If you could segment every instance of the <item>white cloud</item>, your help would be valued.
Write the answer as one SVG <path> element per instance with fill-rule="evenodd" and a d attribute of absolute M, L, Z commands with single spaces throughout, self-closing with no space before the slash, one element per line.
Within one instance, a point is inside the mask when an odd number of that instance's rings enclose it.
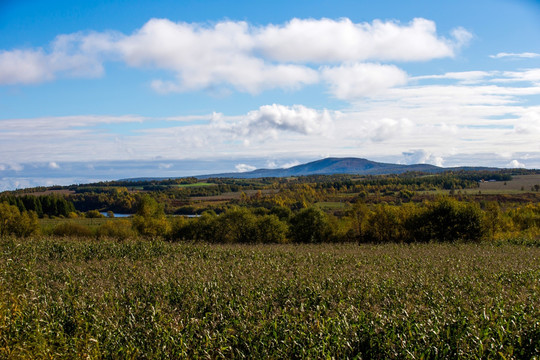
<path fill-rule="evenodd" d="M 454 56 L 456 50 L 465 43 L 470 34 L 465 30 L 460 28 L 453 31 L 454 40 L 450 41 L 437 35 L 435 22 L 429 20 L 417 18 L 405 25 L 392 21 L 385 21 L 375 20 L 371 23 L 353 23 L 347 17 L 339 20 L 323 19 L 294 19 L 283 25 L 270 25 L 264 28 L 258 29 L 257 42 L 260 51 L 267 57 L 280 61 L 327 63 L 349 61 L 379 60 L 390 61 L 423 61 L 438 58 Z"/>
<path fill-rule="evenodd" d="M 240 91 L 254 93 L 277 87 L 292 88 L 318 82 L 317 72 L 305 66 L 285 64 L 272 64 L 252 55 L 254 43 L 247 22 L 219 22 L 212 27 L 206 27 L 197 24 L 175 23 L 165 19 L 152 19 L 133 35 L 125 37 L 118 44 L 119 51 L 127 63 L 135 67 L 150 66 L 170 70 L 176 74 L 176 81 L 155 80 L 151 86 L 156 90 L 164 93 L 200 89 L 207 89 L 217 86 L 231 86 Z"/>
<path fill-rule="evenodd" d="M 237 164 L 235 167 L 238 173 L 239 172 L 246 172 L 255 170 L 256 168 L 255 166 L 247 165 L 249 164 L 245 164 L 241 163 L 243 164 Z"/>
<path fill-rule="evenodd" d="M 59 169 L 60 167 L 58 163 L 54 162 L 49 162 L 48 167 L 51 169 Z"/>
<path fill-rule="evenodd" d="M 389 118 L 383 118 L 373 123 L 370 139 L 373 141 L 378 142 L 387 141 L 395 137 L 400 136 L 406 136 L 410 131 L 414 125 L 409 119 L 404 118 L 396 120 Z"/>
<path fill-rule="evenodd" d="M 450 72 L 440 75 L 429 75 L 413 77 L 408 78 L 411 80 L 438 79 L 447 79 L 458 80 L 463 83 L 474 83 L 484 79 L 493 75 L 493 72 L 479 71 L 466 71 L 464 72 Z"/>
<path fill-rule="evenodd" d="M 165 169 L 169 169 L 173 167 L 173 164 L 171 163 L 160 163 L 158 166 L 158 168 L 162 170 Z"/>
<path fill-rule="evenodd" d="M 133 67 L 162 69 L 172 72 L 172 78 L 152 80 L 151 87 L 161 93 L 201 90 L 222 93 L 233 90 L 255 94 L 264 90 L 277 88 L 292 89 L 321 82 L 320 71 L 324 71 L 326 79 L 337 93 L 354 96 L 365 93 L 366 81 L 380 89 L 404 83 L 405 74 L 395 67 L 387 65 L 360 64 L 349 65 L 363 61 L 421 61 L 454 56 L 456 51 L 472 37 L 466 30 L 459 28 L 452 30 L 452 40 L 438 35 L 434 21 L 418 18 L 406 24 L 390 21 L 375 20 L 371 23 L 354 23 L 348 19 L 293 19 L 285 24 L 254 26 L 242 21 L 223 21 L 212 24 L 176 23 L 166 19 L 151 19 L 131 35 L 109 32 L 76 33 L 60 35 L 51 43 L 49 51 L 38 49 L 4 51 L 0 53 L 0 84 L 35 83 L 53 80 L 57 76 L 93 77 L 103 75 L 105 61 L 122 61 Z M 346 90 L 339 86 L 337 78 L 346 72 L 361 76 L 359 80 L 348 85 Z M 348 63 L 336 68 L 314 68 L 314 64 L 333 65 L 337 63 Z M 365 70 L 374 70 L 378 67 L 375 76 L 365 75 Z M 353 86 L 360 86 L 359 90 L 350 89 Z"/>
<path fill-rule="evenodd" d="M 19 172 L 23 170 L 24 168 L 23 164 L 11 162 L 10 163 L 6 163 L 0 164 L 0 171 L 7 171 L 9 170 Z"/>
<path fill-rule="evenodd" d="M 365 63 L 356 63 L 352 64 L 342 65 L 338 67 L 326 67 L 322 69 L 323 78 L 329 83 L 332 94 L 339 99 L 353 99 L 368 96 L 376 95 L 389 88 L 407 84 L 407 74 L 402 70 L 393 65 L 385 65 Z"/>
<path fill-rule="evenodd" d="M 495 79 L 492 81 L 501 82 L 511 82 L 522 81 L 535 83 L 540 85 L 540 68 L 536 68 L 532 69 L 528 69 L 519 71 L 509 71 L 502 73 L 503 77 Z"/>
<path fill-rule="evenodd" d="M 118 50 L 128 64 L 137 67 L 150 66 L 175 71 L 177 82 L 157 80 L 152 83 L 152 87 L 159 92 L 185 91 L 223 85 L 230 86 L 240 91 L 254 93 L 267 89 L 278 87 L 290 88 L 318 82 L 318 76 L 316 71 L 305 66 L 269 63 L 252 55 L 254 42 L 247 23 L 227 21 L 218 23 L 211 27 L 206 27 L 197 24 L 175 23 L 165 19 L 152 19 L 133 35 L 124 38 L 118 42 Z"/>
<path fill-rule="evenodd" d="M 453 47 L 458 49 L 462 47 L 467 45 L 472 39 L 473 38 L 473 34 L 466 30 L 465 28 L 461 27 L 457 27 L 451 31 L 452 36 L 454 40 L 452 44 Z"/>
<path fill-rule="evenodd" d="M 412 150 L 402 153 L 403 157 L 400 162 L 406 164 L 430 164 L 441 167 L 443 166 L 444 160 L 441 156 L 437 156 L 425 150 L 421 149 L 415 149 L 417 150 Z"/>
<path fill-rule="evenodd" d="M 0 52 L 0 84 L 29 84 L 42 82 L 54 78 L 54 74 L 47 64 L 47 56 L 40 50 L 14 50 L 12 51 L 4 51 Z"/>
<path fill-rule="evenodd" d="M 51 44 L 49 52 L 41 48 L 35 49 L 17 49 L 0 51 L 0 85 L 25 84 L 34 84 L 54 80 L 58 75 L 70 77 L 94 77 L 101 76 L 104 71 L 102 63 L 104 59 L 104 54 L 112 49 L 113 45 L 112 41 L 113 37 L 108 34 L 90 33 L 91 34 L 76 33 L 57 36 Z"/>
<path fill-rule="evenodd" d="M 266 163 L 265 167 L 270 169 L 274 169 L 278 167 L 275 161 L 272 160 L 268 160 Z"/>
<path fill-rule="evenodd" d="M 536 58 L 540 57 L 540 54 L 536 53 L 529 52 L 517 53 L 511 53 L 501 52 L 495 55 L 490 55 L 491 58 L 499 59 L 500 58 Z"/>
<path fill-rule="evenodd" d="M 270 132 L 278 130 L 298 133 L 306 135 L 315 134 L 328 134 L 332 131 L 333 119 L 329 111 L 326 110 L 320 111 L 300 105 L 296 105 L 289 107 L 277 104 L 261 106 L 258 110 L 252 111 L 248 113 L 244 120 L 239 126 L 238 130 L 247 135 L 267 134 Z"/>
<path fill-rule="evenodd" d="M 281 168 L 289 168 L 302 164 L 298 161 L 296 160 L 294 161 L 288 162 L 282 165 Z"/>
<path fill-rule="evenodd" d="M 529 108 L 523 112 L 519 118 L 515 122 L 514 131 L 519 134 L 526 135 L 533 135 L 540 136 L 540 106 L 538 107 L 533 107 Z"/>
<path fill-rule="evenodd" d="M 285 169 L 288 168 L 301 164 L 299 161 L 295 160 L 286 162 L 280 165 L 273 160 L 268 160 L 266 163 L 266 168 L 274 169 L 279 168 Z"/>
<path fill-rule="evenodd" d="M 513 160 L 507 164 L 507 167 L 514 168 L 525 168 L 525 165 L 517 160 L 513 159 L 515 160 Z"/>

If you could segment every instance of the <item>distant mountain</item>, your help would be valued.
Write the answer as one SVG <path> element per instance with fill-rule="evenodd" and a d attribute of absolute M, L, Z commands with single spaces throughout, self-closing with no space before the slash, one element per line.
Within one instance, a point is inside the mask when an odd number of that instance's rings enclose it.
<path fill-rule="evenodd" d="M 375 175 L 398 174 L 409 172 L 417 172 L 438 173 L 451 170 L 455 171 L 464 170 L 486 170 L 491 171 L 498 170 L 497 168 L 479 167 L 467 167 L 445 168 L 427 164 L 420 164 L 406 165 L 376 162 L 361 158 L 327 158 L 287 168 L 271 169 L 259 169 L 248 172 L 240 172 L 195 176 L 201 179 L 217 177 L 240 178 L 284 177 L 296 176 L 315 175 L 349 174 L 368 175 Z"/>
<path fill-rule="evenodd" d="M 376 162 L 361 158 L 327 158 L 287 168 L 269 169 L 259 169 L 248 172 L 237 172 L 213 174 L 193 176 L 198 179 L 219 178 L 252 178 L 275 177 L 284 177 L 314 175 L 350 174 L 367 175 L 377 175 L 400 174 L 407 172 L 439 173 L 447 171 L 458 171 L 462 170 L 473 171 L 496 171 L 501 169 L 492 167 L 458 167 L 448 168 L 440 167 L 428 164 L 419 164 L 407 165 Z M 120 181 L 140 181 L 167 180 L 171 177 L 145 177 L 143 178 L 137 178 L 121 179 Z"/>

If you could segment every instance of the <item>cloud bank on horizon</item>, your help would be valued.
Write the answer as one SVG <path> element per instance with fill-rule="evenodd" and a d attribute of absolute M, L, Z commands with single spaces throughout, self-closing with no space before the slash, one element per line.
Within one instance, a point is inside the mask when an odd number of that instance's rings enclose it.
<path fill-rule="evenodd" d="M 418 17 L 406 22 L 376 19 L 369 22 L 354 22 L 348 18 L 294 18 L 282 23 L 254 24 L 247 21 L 228 20 L 211 23 L 186 22 L 154 17 L 129 34 L 118 31 L 83 31 L 59 35 L 43 46 L 0 49 L 0 88 L 5 96 L 28 90 L 37 94 L 49 84 L 71 82 L 74 91 L 83 91 L 86 82 L 104 81 L 120 67 L 149 75 L 148 81 L 139 85 L 158 97 L 172 100 L 196 94 L 211 104 L 230 97 L 249 96 L 249 102 L 258 104 L 250 109 L 222 111 L 218 105 L 207 113 L 178 111 L 170 116 L 153 115 L 150 110 L 143 116 L 126 111 L 122 114 L 75 114 L 67 116 L 25 116 L 24 110 L 16 117 L 0 118 L 0 189 L 37 185 L 46 177 L 54 178 L 75 163 L 87 163 L 88 175 L 80 174 L 80 179 L 90 179 L 94 164 L 118 161 L 148 160 L 147 172 L 186 175 L 178 161 L 203 160 L 228 160 L 231 170 L 248 171 L 263 164 L 277 166 L 328 156 L 355 156 L 400 163 L 429 163 L 441 166 L 474 165 L 517 167 L 540 167 L 540 67 L 518 65 L 523 61 L 532 61 L 540 56 L 536 49 L 525 49 L 521 52 L 506 52 L 504 48 L 483 57 L 492 63 L 505 62 L 498 68 L 471 68 L 461 54 L 476 43 L 474 31 L 457 24 L 446 33 L 440 33 L 434 20 Z M 304 93 L 324 99 L 322 107 L 287 101 L 288 97 Z M 436 62 L 450 71 L 421 72 L 421 66 Z M 38 169 L 48 175 L 41 177 L 29 169 Z M 132 96 L 133 89 L 125 88 L 125 96 Z M 508 68 L 510 59 L 516 66 Z"/>

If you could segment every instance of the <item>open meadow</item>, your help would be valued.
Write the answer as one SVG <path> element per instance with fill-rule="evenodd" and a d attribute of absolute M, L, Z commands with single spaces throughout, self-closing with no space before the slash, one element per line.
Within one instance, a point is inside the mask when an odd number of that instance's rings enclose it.
<path fill-rule="evenodd" d="M 540 248 L 505 244 L 403 244 L 233 245 L 175 243 L 147 240 L 89 240 L 44 237 L 27 239 L 5 238 L 0 241 L 0 358 L 66 359 L 83 358 L 326 358 L 402 359 L 407 358 L 537 358 L 540 354 Z"/>

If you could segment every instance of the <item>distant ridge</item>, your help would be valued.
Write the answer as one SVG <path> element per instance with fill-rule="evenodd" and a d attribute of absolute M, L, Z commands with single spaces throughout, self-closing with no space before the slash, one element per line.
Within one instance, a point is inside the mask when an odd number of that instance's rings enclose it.
<path fill-rule="evenodd" d="M 199 179 L 218 178 L 237 178 L 239 179 L 273 177 L 285 177 L 315 175 L 351 174 L 364 175 L 378 175 L 401 174 L 407 172 L 441 173 L 447 171 L 458 171 L 462 170 L 477 171 L 481 170 L 486 171 L 496 171 L 501 169 L 493 167 L 458 167 L 448 168 L 427 164 L 416 164 L 408 165 L 377 162 L 361 158 L 346 157 L 348 158 L 327 158 L 287 168 L 269 169 L 259 169 L 247 172 L 235 172 L 192 176 Z M 120 181 L 141 181 L 164 180 L 172 178 L 170 177 L 142 177 L 138 178 L 121 179 Z"/>
<path fill-rule="evenodd" d="M 400 174 L 407 172 L 415 172 L 438 173 L 449 171 L 472 170 L 479 170 L 494 171 L 500 169 L 492 167 L 462 167 L 448 168 L 440 167 L 428 164 L 420 164 L 406 165 L 376 162 L 361 158 L 349 158 L 327 158 L 287 168 L 271 169 L 259 169 L 248 172 L 240 172 L 195 176 L 201 179 L 217 177 L 228 178 L 251 178 L 274 177 L 284 177 L 314 175 L 351 174 L 366 175 L 377 175 Z"/>

